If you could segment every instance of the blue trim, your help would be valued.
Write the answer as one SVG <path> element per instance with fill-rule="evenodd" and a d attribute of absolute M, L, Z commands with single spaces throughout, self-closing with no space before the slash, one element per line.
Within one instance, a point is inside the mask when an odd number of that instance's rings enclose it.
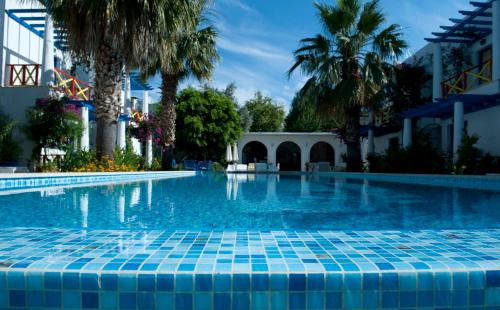
<path fill-rule="evenodd" d="M 45 20 L 45 16 L 19 16 L 15 14 L 38 13 L 46 13 L 46 9 L 10 9 L 5 11 L 8 16 L 30 31 L 38 36 L 43 39 L 44 37 L 44 31 L 45 23 L 41 23 L 31 24 L 26 21 L 40 21 Z M 64 31 L 60 29 L 54 29 L 55 40 L 59 40 L 61 42 L 56 42 L 53 46 L 63 51 L 67 50 L 67 41 L 60 38 L 60 34 Z M 55 36 L 58 35 L 59 37 Z"/>
<path fill-rule="evenodd" d="M 445 99 L 440 99 L 435 102 L 430 103 L 414 108 L 402 113 L 401 116 L 405 118 L 425 117 L 442 118 L 448 118 L 452 116 L 454 103 L 459 101 L 464 103 L 464 113 L 470 113 L 500 105 L 500 95 L 469 95 L 460 94 L 456 95 L 451 95 Z"/>
<path fill-rule="evenodd" d="M 47 12 L 46 9 L 11 9 L 7 11 L 9 11 L 15 14 L 20 13 L 45 13 Z"/>
<path fill-rule="evenodd" d="M 492 7 L 492 1 L 483 2 L 471 1 L 470 4 L 477 8 L 475 11 L 459 10 L 459 13 L 466 17 L 462 19 L 450 18 L 450 21 L 456 24 L 452 26 L 440 26 L 447 31 L 443 33 L 431 33 L 438 38 L 426 38 L 425 40 L 429 42 L 434 42 L 461 43 L 470 44 L 482 39 L 492 32 L 491 27 L 492 23 L 491 20 L 474 20 L 478 17 L 492 18 L 492 13 L 486 11 Z M 488 28 L 476 29 L 469 25 L 478 25 L 491 26 Z"/>
<path fill-rule="evenodd" d="M 121 121 L 128 121 L 132 119 L 131 117 L 125 114 L 123 114 L 119 116 L 118 120 Z"/>
<path fill-rule="evenodd" d="M 452 22 L 457 23 L 467 22 L 464 24 L 475 25 L 487 25 L 491 26 L 492 25 L 492 21 L 480 20 L 466 20 L 454 18 L 452 18 L 448 19 Z"/>
<path fill-rule="evenodd" d="M 27 21 L 44 21 L 45 19 L 45 17 L 40 17 L 42 16 L 38 17 L 31 16 L 29 17 L 20 17 L 22 20 Z"/>
<path fill-rule="evenodd" d="M 36 29 L 14 14 L 15 12 L 20 10 L 5 10 L 6 14 L 11 18 L 27 29 L 29 30 L 43 39 L 43 33 Z"/>
<path fill-rule="evenodd" d="M 91 100 L 68 100 L 68 102 L 66 103 L 70 104 L 77 105 L 75 106 L 81 107 L 85 106 L 86 107 L 90 110 L 88 111 L 92 111 L 94 110 L 93 101 Z"/>

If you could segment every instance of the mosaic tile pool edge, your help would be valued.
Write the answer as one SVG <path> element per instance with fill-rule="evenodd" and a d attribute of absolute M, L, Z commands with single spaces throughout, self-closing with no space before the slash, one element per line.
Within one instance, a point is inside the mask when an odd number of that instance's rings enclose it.
<path fill-rule="evenodd" d="M 356 173 L 342 172 L 328 172 L 324 173 L 317 173 L 320 175 L 334 176 L 340 178 L 364 180 L 373 181 L 396 182 L 412 184 L 447 187 L 454 187 L 472 189 L 500 190 L 500 176 L 473 176 L 451 175 L 429 175 L 407 174 Z"/>
<path fill-rule="evenodd" d="M 13 178 L 0 178 L 0 190 L 15 189 L 22 189 L 42 187 L 92 183 L 99 183 L 113 181 L 119 181 L 128 180 L 133 181 L 151 179 L 169 178 L 193 176 L 196 175 L 196 172 L 190 171 L 179 171 L 177 172 L 157 172 L 135 173 L 119 174 L 121 173 L 98 174 L 94 175 L 90 174 L 82 175 L 73 175 L 69 176 L 63 175 L 53 175 L 45 177 L 39 176 L 31 178 L 27 177 Z"/>
<path fill-rule="evenodd" d="M 0 308 L 51 308 L 82 309 L 93 308 L 126 309 L 147 308 L 184 310 L 263 309 L 353 309 L 372 308 L 395 309 L 499 309 L 500 303 L 500 230 L 468 231 L 387 231 L 383 232 L 289 231 L 258 232 L 228 231 L 211 232 L 197 231 L 128 231 L 89 231 L 16 228 L 0 230 Z M 343 267 L 337 270 L 312 268 L 326 262 L 327 256 Z M 270 266 L 267 270 L 250 268 L 245 272 L 235 266 L 240 264 Z M 286 266 L 284 270 L 272 268 L 280 260 L 279 255 Z M 208 270 L 198 269 L 212 261 L 215 267 Z M 216 268 L 218 264 L 232 266 L 229 270 Z M 377 263 L 378 269 L 371 269 L 366 263 Z M 347 260 L 352 261 L 359 269 L 353 270 Z M 414 268 L 409 271 L 403 263 Z M 467 262 L 475 264 L 474 269 Z"/>
<path fill-rule="evenodd" d="M 0 272 L 0 307 L 15 308 L 116 309 L 230 310 L 331 309 L 369 309 L 373 308 L 390 309 L 496 309 L 500 306 L 500 270 L 445 273 L 420 272 L 416 273 L 286 274 L 150 274 L 135 273 L 129 274 L 105 273 L 66 273 L 29 271 L 25 273 L 13 271 L 8 273 Z"/>

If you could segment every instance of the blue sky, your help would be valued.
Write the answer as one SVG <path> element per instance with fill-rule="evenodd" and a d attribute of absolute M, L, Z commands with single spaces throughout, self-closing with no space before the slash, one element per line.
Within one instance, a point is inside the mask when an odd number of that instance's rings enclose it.
<path fill-rule="evenodd" d="M 223 88 L 233 81 L 237 87 L 236 96 L 240 105 L 250 98 L 259 90 L 276 101 L 287 109 L 295 93 L 303 84 L 306 78 L 298 71 L 289 80 L 286 73 L 293 63 L 292 51 L 297 48 L 299 39 L 320 33 L 321 29 L 312 0 L 214 0 L 208 16 L 219 32 L 218 47 L 221 59 L 209 84 L 218 88 Z M 406 39 L 410 47 L 407 52 L 408 55 L 418 50 L 426 44 L 424 38 L 430 36 L 432 31 L 439 31 L 439 25 L 449 25 L 449 17 L 460 17 L 458 10 L 471 8 L 468 0 L 381 0 L 381 4 L 389 23 L 397 23 L 403 27 Z M 183 87 L 189 85 L 198 86 L 197 82 L 189 80 L 183 83 Z M 158 78 L 151 81 L 153 86 L 159 85 Z M 323 0 L 319 2 L 332 3 L 336 0 Z"/>

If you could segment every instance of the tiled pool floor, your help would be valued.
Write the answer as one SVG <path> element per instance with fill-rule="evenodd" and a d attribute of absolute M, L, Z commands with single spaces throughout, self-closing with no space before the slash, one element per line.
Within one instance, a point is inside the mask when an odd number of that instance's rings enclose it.
<path fill-rule="evenodd" d="M 114 308 L 133 309 L 138 308 L 219 310 L 224 309 L 359 309 L 363 308 L 406 309 L 500 309 L 500 230 L 458 231 L 383 231 L 361 232 L 315 231 L 215 231 L 211 232 L 189 231 L 114 231 L 106 230 L 84 231 L 78 230 L 13 228 L 0 230 L 0 307 L 61 308 Z"/>

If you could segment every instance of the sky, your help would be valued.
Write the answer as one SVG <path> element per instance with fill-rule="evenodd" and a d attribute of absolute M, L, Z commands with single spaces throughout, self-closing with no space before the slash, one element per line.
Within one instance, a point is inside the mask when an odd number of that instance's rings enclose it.
<path fill-rule="evenodd" d="M 229 83 L 235 82 L 237 88 L 236 95 L 239 105 L 243 105 L 246 100 L 251 99 L 256 91 L 260 91 L 267 96 L 272 97 L 276 103 L 284 106 L 287 111 L 294 95 L 303 85 L 307 77 L 302 75 L 298 69 L 289 79 L 286 73 L 293 63 L 293 52 L 302 38 L 314 36 L 322 31 L 313 0 L 213 0 L 207 16 L 219 33 L 217 44 L 221 59 L 217 64 L 213 76 L 207 84 L 223 90 Z M 432 31 L 440 31 L 439 25 L 451 25 L 449 18 L 460 18 L 459 9 L 473 9 L 467 0 L 381 0 L 380 4 L 386 16 L 388 23 L 396 23 L 402 26 L 405 39 L 410 47 L 406 50 L 407 57 L 426 45 L 425 37 L 430 37 Z M 186 80 L 181 87 L 201 85 L 193 80 Z M 154 87 L 159 87 L 159 78 L 155 77 L 149 83 Z M 320 3 L 334 3 L 335 0 L 321 0 Z M 153 97 L 159 97 L 157 92 Z"/>

